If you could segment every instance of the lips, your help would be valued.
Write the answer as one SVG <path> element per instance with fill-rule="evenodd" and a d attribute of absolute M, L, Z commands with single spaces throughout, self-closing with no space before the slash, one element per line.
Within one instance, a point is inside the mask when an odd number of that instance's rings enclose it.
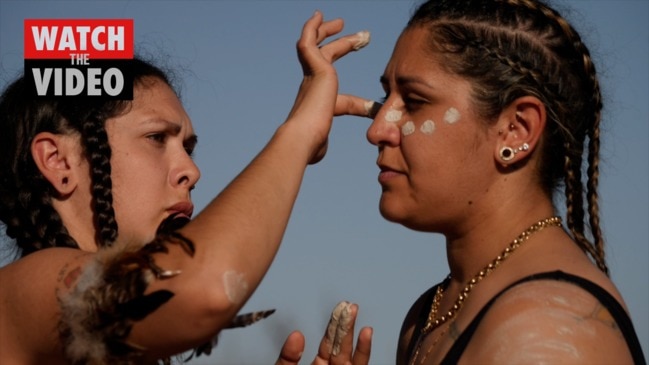
<path fill-rule="evenodd" d="M 169 217 L 173 216 L 175 218 L 183 218 L 190 219 L 193 214 L 194 207 L 191 202 L 181 202 L 174 205 L 166 211 L 170 213 Z"/>
<path fill-rule="evenodd" d="M 174 231 L 182 227 L 189 222 L 191 217 L 193 213 L 193 204 L 190 202 L 182 202 L 176 204 L 167 210 L 169 214 L 166 219 L 162 222 L 158 228 L 158 233 L 166 233 Z"/>
<path fill-rule="evenodd" d="M 379 164 L 380 172 L 378 177 L 379 183 L 383 183 L 387 182 L 392 179 L 403 175 L 403 172 L 399 171 L 395 169 L 385 165 Z"/>

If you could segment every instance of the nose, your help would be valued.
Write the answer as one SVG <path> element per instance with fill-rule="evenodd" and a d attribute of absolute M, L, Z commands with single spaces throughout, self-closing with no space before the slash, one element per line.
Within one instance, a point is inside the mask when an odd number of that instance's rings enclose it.
<path fill-rule="evenodd" d="M 195 186 L 201 175 L 200 171 L 194 161 L 187 153 L 183 153 L 182 158 L 175 173 L 172 173 L 171 179 L 174 186 L 187 187 L 190 191 Z"/>
<path fill-rule="evenodd" d="M 378 146 L 397 146 L 400 142 L 400 128 L 399 130 L 400 120 L 395 120 L 392 117 L 388 119 L 386 114 L 391 110 L 394 112 L 393 108 L 386 106 L 389 104 L 385 103 L 377 113 L 372 123 L 368 129 L 366 135 L 367 140 L 372 144 Z"/>

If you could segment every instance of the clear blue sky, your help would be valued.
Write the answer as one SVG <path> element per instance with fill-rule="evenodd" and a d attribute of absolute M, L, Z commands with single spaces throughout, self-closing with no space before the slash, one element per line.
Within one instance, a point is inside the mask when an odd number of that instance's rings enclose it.
<path fill-rule="evenodd" d="M 414 1 L 124 1 L 28 1 L 0 0 L 0 87 L 4 88 L 23 68 L 22 23 L 24 18 L 134 18 L 136 48 L 178 71 L 184 102 L 201 140 L 195 156 L 203 175 L 193 196 L 199 210 L 238 173 L 260 149 L 289 112 L 302 75 L 293 49 L 303 23 L 318 8 L 329 18 L 343 17 L 349 34 L 366 29 L 373 33 L 370 46 L 339 61 L 341 91 L 377 99 L 384 96 L 378 81 L 394 44 L 414 5 Z M 402 319 L 411 304 L 422 292 L 447 274 L 442 236 L 417 233 L 381 219 L 377 209 L 380 190 L 377 182 L 376 151 L 364 138 L 368 120 L 346 117 L 337 119 L 331 134 L 329 152 L 325 160 L 308 171 L 281 249 L 269 273 L 243 310 L 278 309 L 272 317 L 251 327 L 223 332 L 215 353 L 192 364 L 272 364 L 288 332 L 300 328 L 308 338 L 305 359 L 312 359 L 332 307 L 343 298 L 360 304 L 359 325 L 371 325 L 375 329 L 372 365 L 393 364 L 397 337 Z M 649 1 L 572 0 L 555 2 L 560 9 L 573 8 L 567 15 L 589 43 L 600 73 L 605 97 L 600 200 L 611 275 L 625 297 L 646 355 L 649 351 L 649 178 L 649 108 Z"/>

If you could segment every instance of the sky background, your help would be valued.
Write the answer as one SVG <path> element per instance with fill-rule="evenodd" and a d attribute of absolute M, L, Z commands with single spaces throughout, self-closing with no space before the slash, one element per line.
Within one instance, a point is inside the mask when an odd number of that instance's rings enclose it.
<path fill-rule="evenodd" d="M 195 158 L 203 173 L 193 196 L 198 212 L 260 151 L 290 109 L 302 76 L 294 48 L 304 22 L 318 8 L 328 18 L 343 17 L 346 34 L 368 29 L 373 35 L 369 46 L 338 61 L 340 91 L 378 100 L 383 94 L 379 80 L 397 37 L 418 1 L 245 1 L 32 1 L 0 0 L 0 85 L 2 89 L 23 70 L 23 19 L 30 18 L 134 18 L 136 52 L 154 57 L 163 66 L 176 70 L 184 103 L 200 139 Z M 190 364 L 273 364 L 285 338 L 294 328 L 303 331 L 307 339 L 304 365 L 312 360 L 331 311 L 339 300 L 354 301 L 361 306 L 357 326 L 374 326 L 372 365 L 393 364 L 400 325 L 413 300 L 448 273 L 442 235 L 418 233 L 382 219 L 378 211 L 377 150 L 364 139 L 369 120 L 349 116 L 335 119 L 327 157 L 319 164 L 309 167 L 282 245 L 274 264 L 243 311 L 277 308 L 276 314 L 254 326 L 222 332 L 218 347 L 211 356 L 198 358 Z M 645 353 L 649 353 L 649 107 L 649 1 L 572 0 L 554 2 L 582 35 L 591 50 L 599 72 L 605 99 L 602 139 L 600 202 L 611 275 L 625 298 Z"/>

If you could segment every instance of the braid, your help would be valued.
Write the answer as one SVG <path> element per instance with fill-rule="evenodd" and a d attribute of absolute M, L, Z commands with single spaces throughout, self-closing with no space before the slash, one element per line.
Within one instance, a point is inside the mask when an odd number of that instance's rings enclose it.
<path fill-rule="evenodd" d="M 568 228 L 571 232 L 578 246 L 591 255 L 596 261 L 600 265 L 597 259 L 598 255 L 596 248 L 589 242 L 584 233 L 584 220 L 585 212 L 583 208 L 583 186 L 581 183 L 581 171 L 580 167 L 582 163 L 581 156 L 577 156 L 578 160 L 571 160 L 569 156 L 566 156 L 564 169 L 566 173 L 565 182 L 566 211 Z M 567 143 L 566 150 L 570 150 L 570 147 Z"/>
<path fill-rule="evenodd" d="M 40 249 L 51 247 L 70 247 L 74 248 L 78 247 L 76 243 L 68 234 L 66 229 L 63 225 L 60 216 L 50 204 L 51 198 L 48 187 L 43 178 L 34 181 L 36 186 L 40 185 L 40 189 L 33 189 L 33 186 L 23 186 L 20 190 L 18 197 L 19 204 L 25 206 L 23 219 L 18 219 L 16 223 L 12 227 L 8 227 L 7 232 L 9 236 L 16 236 L 22 249 L 22 255 L 26 255 Z M 15 228 L 25 225 L 33 227 L 29 230 L 22 229 L 20 230 Z"/>
<path fill-rule="evenodd" d="M 495 120 L 502 110 L 517 98 L 527 95 L 538 97 L 546 107 L 548 120 L 544 133 L 539 171 L 541 183 L 547 194 L 551 195 L 557 185 L 563 182 L 565 191 L 568 227 L 577 245 L 590 255 L 602 271 L 609 273 L 605 262 L 604 245 L 600 226 L 597 188 L 599 176 L 599 126 L 601 118 L 602 100 L 600 87 L 589 51 L 574 28 L 557 12 L 539 1 L 529 0 L 436 0 L 422 4 L 410 20 L 407 27 L 424 26 L 429 30 L 431 50 L 444 59 L 442 64 L 451 72 L 473 81 L 473 98 L 480 113 L 488 121 Z M 582 165 L 584 161 L 584 146 L 588 138 L 586 182 L 582 182 Z M 590 227 L 591 243 L 585 233 L 586 221 Z"/>
<path fill-rule="evenodd" d="M 596 70 L 588 49 L 583 43 L 577 33 L 573 29 L 572 33 L 578 41 L 575 44 L 575 48 L 582 53 L 583 59 L 584 69 L 592 88 L 592 97 L 590 105 L 592 106 L 593 122 L 588 131 L 589 148 L 588 151 L 588 175 L 587 186 L 588 188 L 587 197 L 589 209 L 589 221 L 596 251 L 596 255 L 593 256 L 596 260 L 601 270 L 608 274 L 609 271 L 605 261 L 605 255 L 604 242 L 600 226 L 598 194 L 597 190 L 599 182 L 599 170 L 600 134 L 601 113 L 603 106 L 601 88 L 597 77 Z"/>
<path fill-rule="evenodd" d="M 599 179 L 599 151 L 600 147 L 599 130 L 599 125 L 601 121 L 601 112 L 603 105 L 600 85 L 596 73 L 596 69 L 589 51 L 576 30 L 562 17 L 555 11 L 541 4 L 540 9 L 548 18 L 552 19 L 559 25 L 566 37 L 570 40 L 575 51 L 580 57 L 582 69 L 585 76 L 583 81 L 587 84 L 586 90 L 592 90 L 590 102 L 586 104 L 586 109 L 592 116 L 592 125 L 587 127 L 587 136 L 589 141 L 587 179 L 587 199 L 590 229 L 594 241 L 591 245 L 584 237 L 583 241 L 577 238 L 578 243 L 583 242 L 580 246 L 588 251 L 595 260 L 599 268 L 608 275 L 608 270 L 605 260 L 604 243 L 600 226 L 598 197 L 597 190 Z M 523 3 L 534 5 L 530 0 L 522 0 Z M 583 212 L 580 220 L 583 222 Z M 582 167 L 580 163 L 577 167 Z"/>
<path fill-rule="evenodd" d="M 510 0 L 512 4 L 518 3 L 532 10 L 537 8 L 547 17 L 557 24 L 571 43 L 575 51 L 581 57 L 575 58 L 582 61 L 581 66 L 586 76 L 583 81 L 588 84 L 587 90 L 591 90 L 589 103 L 586 103 L 586 110 L 591 109 L 592 125 L 587 129 L 588 145 L 587 198 L 589 223 L 594 242 L 592 244 L 585 239 L 583 224 L 578 225 L 579 230 L 571 229 L 580 247 L 588 251 L 602 271 L 608 274 L 605 257 L 604 244 L 599 219 L 599 206 L 597 188 L 599 181 L 599 125 L 601 121 L 602 101 L 602 95 L 594 64 L 590 52 L 575 29 L 558 13 L 548 7 L 529 0 Z M 579 191 L 569 193 L 566 191 L 566 197 L 570 195 L 582 194 L 581 181 L 580 177 Z M 583 209 L 578 216 L 579 221 L 583 223 Z M 576 169 L 581 169 L 581 160 L 579 165 L 575 165 Z M 566 163 L 566 177 L 568 174 L 568 163 Z M 568 189 L 568 181 L 566 181 L 566 190 Z M 577 217 L 568 220 L 576 221 Z M 570 200 L 566 200 L 566 204 L 570 204 Z M 580 206 L 584 205 L 580 201 Z"/>
<path fill-rule="evenodd" d="M 103 121 L 96 118 L 91 117 L 86 119 L 82 126 L 82 136 L 85 141 L 86 154 L 89 161 L 92 186 L 91 188 L 94 205 L 95 219 L 97 228 L 97 239 L 101 246 L 110 246 L 116 239 L 118 230 L 117 223 L 115 219 L 113 205 L 110 157 L 111 159 L 111 151 L 108 140 Z"/>

